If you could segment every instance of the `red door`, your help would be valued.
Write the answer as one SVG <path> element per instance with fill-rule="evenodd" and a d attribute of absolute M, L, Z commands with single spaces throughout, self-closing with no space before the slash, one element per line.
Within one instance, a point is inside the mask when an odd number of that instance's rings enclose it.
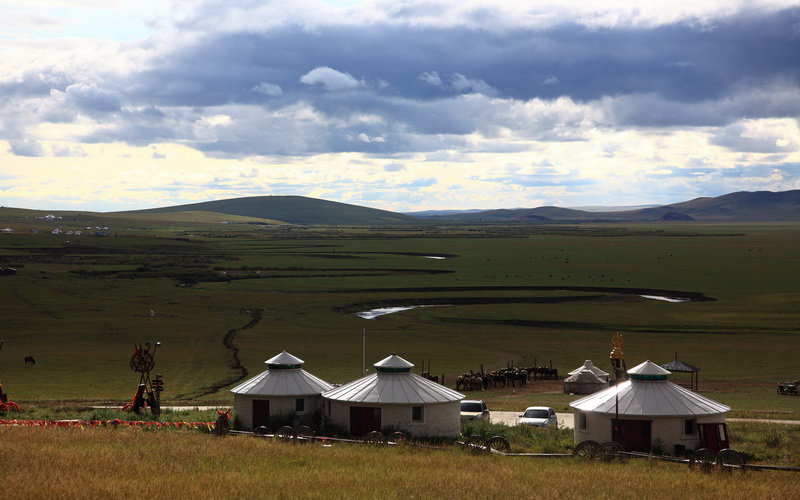
<path fill-rule="evenodd" d="M 350 432 L 351 436 L 364 436 L 370 432 L 375 431 L 380 431 L 381 427 L 381 409 L 372 407 L 350 407 Z"/>
<path fill-rule="evenodd" d="M 252 400 L 252 428 L 254 429 L 261 426 L 268 426 L 269 418 L 269 400 Z"/>
<path fill-rule="evenodd" d="M 612 439 L 623 447 L 627 451 L 632 451 L 649 453 L 651 449 L 651 421 L 647 420 L 619 420 L 619 429 L 615 431 L 614 427 L 615 419 L 612 419 Z"/>
<path fill-rule="evenodd" d="M 706 424 L 697 424 L 700 440 L 700 444 L 701 448 L 707 448 L 715 452 L 719 452 L 721 449 L 725 449 L 729 447 L 727 432 L 727 428 L 725 423 L 706 423 Z"/>

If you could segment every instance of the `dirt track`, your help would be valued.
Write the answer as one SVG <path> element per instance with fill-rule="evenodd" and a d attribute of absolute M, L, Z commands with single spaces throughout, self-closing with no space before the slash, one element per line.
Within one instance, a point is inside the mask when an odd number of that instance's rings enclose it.
<path fill-rule="evenodd" d="M 490 411 L 490 419 L 491 423 L 498 423 L 510 426 L 517 425 L 519 415 L 523 410 L 518 411 L 520 412 L 496 411 Z M 559 428 L 573 428 L 574 422 L 573 413 L 556 413 Z"/>
<path fill-rule="evenodd" d="M 262 310 L 256 308 L 252 309 L 244 309 L 240 310 L 240 314 L 248 314 L 252 319 L 245 325 L 240 328 L 231 329 L 224 337 L 222 342 L 225 349 L 230 353 L 231 359 L 228 366 L 233 374 L 227 378 L 219 381 L 209 386 L 199 389 L 197 393 L 177 395 L 175 399 L 191 400 L 212 394 L 227 386 L 246 379 L 248 375 L 248 370 L 242 365 L 238 354 L 239 350 L 233 342 L 237 333 L 241 330 L 251 328 L 260 322 L 262 315 Z"/>

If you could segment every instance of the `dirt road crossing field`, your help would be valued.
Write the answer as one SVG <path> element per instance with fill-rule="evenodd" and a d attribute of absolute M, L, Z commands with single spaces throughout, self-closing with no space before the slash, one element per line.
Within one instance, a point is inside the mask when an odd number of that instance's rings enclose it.
<path fill-rule="evenodd" d="M 490 421 L 493 423 L 500 423 L 511 426 L 517 425 L 520 412 L 498 411 L 490 411 Z M 573 428 L 574 420 L 572 413 L 556 413 L 559 427 L 562 428 Z"/>

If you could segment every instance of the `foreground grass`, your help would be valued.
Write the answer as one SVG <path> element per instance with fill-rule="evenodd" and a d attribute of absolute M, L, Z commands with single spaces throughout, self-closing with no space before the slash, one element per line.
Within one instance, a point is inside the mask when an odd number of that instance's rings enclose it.
<path fill-rule="evenodd" d="M 301 446 L 247 437 L 220 438 L 193 432 L 146 432 L 127 429 L 57 429 L 0 427 L 0 439 L 4 444 L 2 471 L 4 489 L 18 499 L 37 498 L 129 498 L 136 491 L 163 498 L 518 498 L 526 497 L 575 498 L 726 498 L 737 497 L 770 498 L 797 498 L 800 494 L 800 484 L 790 472 L 768 472 L 737 474 L 702 474 L 690 472 L 686 466 L 647 460 L 608 464 L 575 462 L 572 458 L 558 459 L 467 455 L 457 448 L 435 449 L 406 446 L 377 448 L 345 444 Z"/>

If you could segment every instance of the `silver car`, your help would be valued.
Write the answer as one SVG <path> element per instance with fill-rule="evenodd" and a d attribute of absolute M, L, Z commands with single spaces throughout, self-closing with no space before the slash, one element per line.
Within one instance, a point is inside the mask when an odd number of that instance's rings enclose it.
<path fill-rule="evenodd" d="M 489 409 L 483 400 L 461 400 L 460 412 L 461 420 L 482 420 L 489 423 L 490 417 Z"/>
<path fill-rule="evenodd" d="M 519 415 L 519 425 L 528 425 L 540 427 L 544 427 L 557 426 L 557 419 L 555 411 L 549 407 L 534 406 L 532 407 L 528 407 L 523 414 Z"/>

